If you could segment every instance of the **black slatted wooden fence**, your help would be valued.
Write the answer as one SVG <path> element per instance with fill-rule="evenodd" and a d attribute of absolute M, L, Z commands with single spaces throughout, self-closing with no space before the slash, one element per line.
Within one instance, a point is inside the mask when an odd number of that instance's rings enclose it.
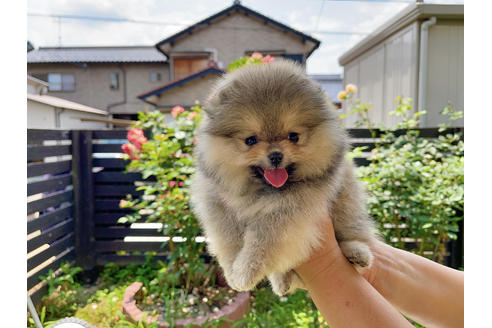
<path fill-rule="evenodd" d="M 28 241 L 28 253 L 38 249 L 38 254 L 28 257 L 28 271 L 33 270 L 28 279 L 28 289 L 39 283 L 39 275 L 45 274 L 48 270 L 57 268 L 63 260 L 76 260 L 78 265 L 88 269 L 111 262 L 122 264 L 141 263 L 145 258 L 144 252 L 148 251 L 157 252 L 157 258 L 165 259 L 166 250 L 161 248 L 163 235 L 155 228 L 119 223 L 118 219 L 131 211 L 119 207 L 120 202 L 128 194 L 138 197 L 142 193 L 135 189 L 144 182 L 140 173 L 125 173 L 125 167 L 129 163 L 121 158 L 121 147 L 126 141 L 127 130 L 65 131 L 39 130 L 28 130 L 28 178 L 32 180 L 27 185 L 28 195 L 34 198 L 27 203 L 28 213 L 28 233 L 32 236 Z M 360 158 L 354 158 L 356 165 L 368 165 L 367 154 L 375 146 L 371 134 L 367 129 L 348 129 L 353 147 L 364 146 L 368 147 Z M 447 260 L 447 264 L 457 268 L 463 265 L 463 242 L 461 233 L 458 241 L 451 244 L 450 249 L 453 253 Z M 437 129 L 425 129 L 420 129 L 422 138 L 436 138 L 440 134 Z M 33 293 L 35 302 L 44 293 L 45 288 Z"/>
<path fill-rule="evenodd" d="M 57 270 L 63 261 L 73 261 L 75 256 L 75 234 L 74 229 L 75 223 L 74 214 L 72 164 L 72 135 L 70 131 L 28 130 L 27 137 L 27 175 L 28 179 L 27 190 L 28 201 L 27 206 L 27 250 L 28 254 L 27 265 L 27 288 L 30 292 L 34 302 L 38 302 L 46 292 L 47 287 L 40 283 L 39 276 L 46 275 L 50 269 Z"/>
<path fill-rule="evenodd" d="M 125 198 L 127 194 L 137 197 L 143 193 L 136 190 L 138 184 L 145 183 L 139 173 L 125 173 L 125 168 L 128 162 L 120 158 L 115 158 L 121 151 L 122 144 L 127 142 L 126 138 L 127 130 L 109 130 L 107 131 L 93 131 L 93 156 L 92 161 L 93 173 L 94 211 L 94 249 L 97 264 L 101 265 L 109 262 L 128 263 L 143 262 L 145 258 L 143 253 L 147 251 L 157 252 L 157 256 L 161 258 L 165 257 L 165 251 L 161 246 L 162 233 L 155 228 L 138 227 L 134 225 L 118 223 L 118 219 L 132 210 L 126 209 L 121 209 L 119 205 L 121 200 Z M 132 241 L 136 236 L 141 238 Z"/>

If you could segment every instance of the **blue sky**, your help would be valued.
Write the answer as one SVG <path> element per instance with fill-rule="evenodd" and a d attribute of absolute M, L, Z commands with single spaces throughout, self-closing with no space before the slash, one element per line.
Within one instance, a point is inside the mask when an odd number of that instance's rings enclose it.
<path fill-rule="evenodd" d="M 152 0 L 128 0 L 124 1 L 108 0 L 28 0 L 28 14 L 54 14 L 105 17 L 124 18 L 142 21 L 161 22 L 169 25 L 106 21 L 62 19 L 60 24 L 54 17 L 28 16 L 28 39 L 36 46 L 58 46 L 61 39 L 61 46 L 152 45 L 170 35 L 231 5 L 233 0 L 209 0 L 205 1 L 187 0 L 172 1 Z M 265 15 L 313 36 L 321 41 L 321 46 L 312 54 L 307 63 L 307 71 L 311 74 L 335 74 L 342 73 L 342 69 L 338 64 L 338 57 L 364 37 L 408 5 L 410 1 L 401 0 L 361 1 L 335 0 L 276 0 L 272 1 L 256 0 L 242 0 L 242 4 Z M 427 2 L 452 3 L 464 3 L 458 0 L 426 1 Z M 353 33 L 355 34 L 331 34 L 327 32 Z"/>

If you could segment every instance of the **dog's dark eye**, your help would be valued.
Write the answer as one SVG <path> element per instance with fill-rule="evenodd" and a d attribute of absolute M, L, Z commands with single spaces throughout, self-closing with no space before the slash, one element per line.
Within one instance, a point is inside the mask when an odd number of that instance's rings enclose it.
<path fill-rule="evenodd" d="M 299 135 L 297 133 L 291 132 L 290 134 L 289 132 L 288 139 L 291 141 L 295 143 L 298 142 L 299 138 Z"/>
<path fill-rule="evenodd" d="M 252 146 L 258 142 L 257 137 L 255 136 L 251 136 L 245 139 L 245 144 L 249 146 Z"/>

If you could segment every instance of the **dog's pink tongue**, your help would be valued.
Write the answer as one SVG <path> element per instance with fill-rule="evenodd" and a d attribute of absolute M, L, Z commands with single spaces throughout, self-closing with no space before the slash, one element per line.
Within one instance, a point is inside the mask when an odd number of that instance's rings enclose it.
<path fill-rule="evenodd" d="M 264 172 L 264 176 L 267 181 L 273 186 L 277 188 L 281 187 L 284 185 L 288 178 L 288 174 L 285 168 L 277 168 L 273 169 L 265 169 Z"/>

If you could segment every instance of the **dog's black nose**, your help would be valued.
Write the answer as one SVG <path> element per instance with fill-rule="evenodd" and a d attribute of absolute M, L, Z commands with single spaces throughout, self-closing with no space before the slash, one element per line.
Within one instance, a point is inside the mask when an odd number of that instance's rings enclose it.
<path fill-rule="evenodd" d="M 268 157 L 270 160 L 273 166 L 278 166 L 282 161 L 283 157 L 282 153 L 278 152 L 272 152 Z"/>

